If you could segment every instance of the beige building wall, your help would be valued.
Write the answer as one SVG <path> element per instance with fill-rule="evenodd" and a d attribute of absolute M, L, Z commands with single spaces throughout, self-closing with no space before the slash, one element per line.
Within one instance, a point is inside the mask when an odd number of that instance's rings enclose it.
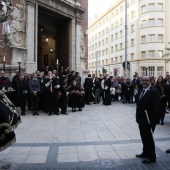
<path fill-rule="evenodd" d="M 128 3 L 128 50 L 127 48 L 128 54 L 127 59 L 130 63 L 130 67 L 128 70 L 128 74 L 131 78 L 137 71 L 140 76 L 146 74 L 153 76 L 165 75 L 166 71 L 170 71 L 170 65 L 168 59 L 162 56 L 166 53 L 165 48 L 167 47 L 170 40 L 170 14 L 169 12 L 170 8 L 170 4 L 169 0 L 129 0 Z M 124 76 L 124 70 L 122 64 L 125 60 L 125 4 L 124 0 L 118 0 L 116 4 L 107 11 L 100 17 L 90 25 L 88 29 L 89 37 L 89 42 L 88 46 L 89 50 L 88 63 L 88 67 L 91 73 L 96 73 L 96 62 L 98 59 L 98 75 L 102 72 L 102 68 L 105 68 L 110 75 L 114 75 L 115 68 L 118 72 L 117 76 Z"/>

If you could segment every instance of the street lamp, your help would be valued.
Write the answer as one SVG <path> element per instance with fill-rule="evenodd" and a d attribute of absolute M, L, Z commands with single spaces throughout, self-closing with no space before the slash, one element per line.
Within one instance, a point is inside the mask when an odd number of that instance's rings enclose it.
<path fill-rule="evenodd" d="M 18 63 L 19 67 L 19 76 L 21 72 L 21 66 L 20 66 L 22 62 L 20 56 L 19 59 L 17 63 Z"/>
<path fill-rule="evenodd" d="M 147 75 L 147 73 L 148 67 L 145 67 L 145 72 L 146 70 L 145 74 Z"/>
<path fill-rule="evenodd" d="M 56 63 L 57 76 L 58 76 L 58 72 L 59 62 L 57 58 Z"/>
<path fill-rule="evenodd" d="M 5 71 L 5 66 L 6 60 L 4 55 L 3 59 L 2 63 L 3 61 L 3 71 Z"/>
<path fill-rule="evenodd" d="M 98 77 L 98 50 L 96 53 L 96 77 Z"/>

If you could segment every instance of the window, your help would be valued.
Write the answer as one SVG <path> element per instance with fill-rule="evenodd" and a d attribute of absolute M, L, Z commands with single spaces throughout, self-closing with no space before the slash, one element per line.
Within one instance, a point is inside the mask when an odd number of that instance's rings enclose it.
<path fill-rule="evenodd" d="M 114 24 L 112 24 L 111 27 L 111 29 L 114 29 Z"/>
<path fill-rule="evenodd" d="M 147 24 L 146 20 L 142 20 L 144 21 L 141 21 L 141 28 L 143 28 L 147 26 Z"/>
<path fill-rule="evenodd" d="M 120 43 L 120 50 L 123 49 L 123 45 L 124 44 Z"/>
<path fill-rule="evenodd" d="M 157 74 L 158 76 L 162 76 L 163 74 L 163 67 L 157 67 Z"/>
<path fill-rule="evenodd" d="M 154 76 L 154 67 L 149 67 L 149 76 Z"/>
<path fill-rule="evenodd" d="M 144 51 L 142 51 L 141 54 L 142 59 L 145 58 L 146 58 L 146 52 Z"/>
<path fill-rule="evenodd" d="M 108 48 L 106 48 L 106 54 L 108 54 Z"/>
<path fill-rule="evenodd" d="M 149 26 L 155 26 L 155 19 L 149 19 Z"/>
<path fill-rule="evenodd" d="M 111 63 L 114 63 L 114 61 L 112 57 L 111 59 Z"/>
<path fill-rule="evenodd" d="M 159 50 L 158 53 L 158 57 L 161 58 L 162 58 L 163 54 L 163 51 Z"/>
<path fill-rule="evenodd" d="M 102 35 L 104 35 L 104 30 L 102 30 Z"/>
<path fill-rule="evenodd" d="M 117 45 L 115 45 L 115 51 L 119 50 L 117 49 Z"/>
<path fill-rule="evenodd" d="M 114 38 L 112 34 L 111 36 L 111 40 L 112 42 Z"/>
<path fill-rule="evenodd" d="M 102 53 L 103 56 L 105 51 L 105 50 L 103 50 Z"/>
<path fill-rule="evenodd" d="M 104 45 L 104 40 L 102 40 L 102 45 Z"/>
<path fill-rule="evenodd" d="M 115 27 L 118 27 L 118 21 L 115 22 Z"/>
<path fill-rule="evenodd" d="M 150 11 L 154 11 L 155 9 L 155 4 L 149 4 L 149 9 Z"/>
<path fill-rule="evenodd" d="M 158 34 L 158 42 L 163 42 L 163 35 L 162 34 Z"/>
<path fill-rule="evenodd" d="M 163 26 L 163 19 L 158 19 L 158 26 Z"/>
<path fill-rule="evenodd" d="M 121 38 L 123 34 L 122 33 L 122 29 L 120 32 L 120 36 Z"/>
<path fill-rule="evenodd" d="M 134 53 L 131 53 L 131 60 L 134 60 Z"/>
<path fill-rule="evenodd" d="M 146 71 L 145 67 L 141 67 L 141 74 L 142 76 L 146 75 Z"/>
<path fill-rule="evenodd" d="M 134 32 L 135 31 L 134 26 L 135 25 L 131 25 L 131 32 Z"/>
<path fill-rule="evenodd" d="M 131 39 L 131 46 L 134 46 L 134 39 Z"/>
<path fill-rule="evenodd" d="M 106 29 L 106 33 L 108 33 L 108 26 Z"/>
<path fill-rule="evenodd" d="M 115 33 L 115 39 L 119 38 L 118 37 L 118 33 Z"/>
<path fill-rule="evenodd" d="M 120 24 L 123 24 L 123 18 L 120 19 Z"/>
<path fill-rule="evenodd" d="M 115 63 L 117 63 L 117 57 L 115 57 Z"/>
<path fill-rule="evenodd" d="M 123 6 L 124 5 L 120 6 L 120 12 L 124 11 L 123 10 Z"/>
<path fill-rule="evenodd" d="M 120 56 L 120 61 L 122 64 L 122 56 Z"/>
<path fill-rule="evenodd" d="M 98 44 L 99 48 L 101 46 L 101 42 L 99 42 Z"/>
<path fill-rule="evenodd" d="M 153 34 L 149 35 L 149 42 L 155 42 L 155 36 L 156 35 Z"/>
<path fill-rule="evenodd" d="M 113 46 L 111 46 L 111 53 L 113 53 Z"/>
<path fill-rule="evenodd" d="M 135 11 L 132 11 L 131 14 L 131 19 L 135 18 Z"/>
<path fill-rule="evenodd" d="M 146 6 L 145 5 L 141 7 L 141 9 L 142 13 L 146 12 Z"/>
<path fill-rule="evenodd" d="M 106 59 L 106 65 L 108 65 L 108 59 Z"/>
<path fill-rule="evenodd" d="M 108 38 L 106 38 L 106 45 L 108 42 Z"/>
<path fill-rule="evenodd" d="M 102 65 L 104 65 L 104 60 L 102 60 Z"/>
<path fill-rule="evenodd" d="M 141 37 L 141 42 L 144 43 L 146 42 L 146 35 L 142 36 Z"/>
<path fill-rule="evenodd" d="M 154 58 L 155 56 L 155 51 L 149 51 L 149 56 L 150 58 Z"/>
<path fill-rule="evenodd" d="M 162 3 L 158 3 L 158 9 L 159 11 L 163 11 L 163 4 Z"/>

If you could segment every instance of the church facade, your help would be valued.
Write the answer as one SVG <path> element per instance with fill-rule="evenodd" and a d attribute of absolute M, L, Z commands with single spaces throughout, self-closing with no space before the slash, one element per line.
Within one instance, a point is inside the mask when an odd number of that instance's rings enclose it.
<path fill-rule="evenodd" d="M 11 78 L 15 71 L 19 66 L 18 62 L 21 62 L 21 72 L 33 73 L 36 70 L 42 70 L 49 66 L 51 70 L 56 69 L 60 72 L 66 67 L 69 66 L 71 71 L 72 70 L 80 72 L 80 75 L 86 74 L 87 72 L 86 66 L 88 53 L 87 40 L 88 17 L 88 1 L 76 0 L 18 0 L 13 0 L 13 8 L 9 17 L 10 33 L 9 37 L 10 43 L 10 48 L 9 52 L 5 57 L 5 71 Z M 1 55 L 3 56 L 5 52 L 1 51 Z M 1 71 L 3 67 L 1 63 Z"/>

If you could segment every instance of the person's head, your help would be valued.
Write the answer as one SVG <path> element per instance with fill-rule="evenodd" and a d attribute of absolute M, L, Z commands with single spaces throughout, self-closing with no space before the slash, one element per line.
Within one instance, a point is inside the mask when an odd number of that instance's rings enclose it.
<path fill-rule="evenodd" d="M 69 66 L 67 66 L 66 68 L 67 72 L 69 70 Z"/>
<path fill-rule="evenodd" d="M 93 73 L 92 78 L 95 78 L 95 74 L 94 75 Z"/>
<path fill-rule="evenodd" d="M 161 83 L 163 80 L 163 76 L 159 76 L 157 80 L 158 83 Z"/>
<path fill-rule="evenodd" d="M 19 75 L 19 70 L 17 68 L 15 71 L 16 75 Z"/>
<path fill-rule="evenodd" d="M 3 71 L 1 71 L 0 74 L 1 77 L 5 77 L 5 72 Z"/>
<path fill-rule="evenodd" d="M 52 76 L 52 72 L 50 71 L 48 71 L 48 76 L 51 77 Z"/>
<path fill-rule="evenodd" d="M 151 84 L 151 77 L 147 75 L 146 75 L 142 77 L 141 80 L 143 88 L 146 88 L 150 86 Z"/>
<path fill-rule="evenodd" d="M 21 81 L 24 80 L 25 76 L 23 73 L 21 73 L 19 78 L 20 78 Z"/>
<path fill-rule="evenodd" d="M 33 73 L 32 76 L 33 79 L 37 78 L 37 74 L 35 73 Z"/>
<path fill-rule="evenodd" d="M 112 83 L 111 87 L 114 88 L 114 85 Z"/>
<path fill-rule="evenodd" d="M 46 66 L 46 70 L 50 69 L 49 68 L 49 66 Z"/>
<path fill-rule="evenodd" d="M 25 77 L 28 77 L 29 74 L 26 72 L 24 74 Z"/>
<path fill-rule="evenodd" d="M 109 75 L 110 74 L 106 73 L 106 77 L 109 77 Z"/>
<path fill-rule="evenodd" d="M 88 74 L 88 77 L 91 77 L 91 74 Z"/>
<path fill-rule="evenodd" d="M 53 74 L 55 74 L 56 76 L 57 72 L 56 70 L 55 70 L 53 70 Z"/>
<path fill-rule="evenodd" d="M 77 85 L 77 81 L 74 80 L 73 82 L 73 86 L 76 86 Z"/>

